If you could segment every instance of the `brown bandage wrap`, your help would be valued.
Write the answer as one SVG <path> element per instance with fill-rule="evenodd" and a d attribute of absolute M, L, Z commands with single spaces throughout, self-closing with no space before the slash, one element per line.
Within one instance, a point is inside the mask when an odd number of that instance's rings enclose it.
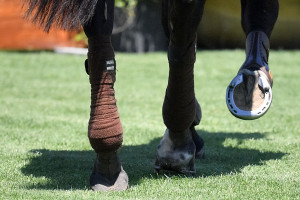
<path fill-rule="evenodd" d="M 167 128 L 175 132 L 180 132 L 185 130 L 190 127 L 194 120 L 196 112 L 196 102 L 194 88 L 194 65 L 196 57 L 195 46 L 196 41 L 193 41 L 187 48 L 177 48 L 170 45 L 168 53 L 169 63 L 169 77 L 168 84 L 162 109 L 164 122 Z"/>
<path fill-rule="evenodd" d="M 114 56 L 114 51 L 111 42 L 110 36 L 98 36 L 93 38 L 89 38 L 88 69 L 87 69 L 91 86 L 91 105 L 90 118 L 88 128 L 88 136 L 92 147 L 97 153 L 110 152 L 115 151 L 121 147 L 123 139 L 123 131 L 116 103 L 114 85 L 116 78 L 116 68 Z"/>

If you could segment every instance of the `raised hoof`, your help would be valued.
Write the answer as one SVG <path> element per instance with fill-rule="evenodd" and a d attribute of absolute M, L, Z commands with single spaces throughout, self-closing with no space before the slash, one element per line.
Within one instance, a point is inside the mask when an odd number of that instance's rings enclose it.
<path fill-rule="evenodd" d="M 237 75 L 231 82 L 227 88 L 226 95 L 226 100 L 227 106 L 229 110 L 235 117 L 246 120 L 253 120 L 258 118 L 264 115 L 268 110 L 272 102 L 272 94 L 273 76 L 270 70 L 268 65 L 269 45 L 269 38 L 264 32 L 260 31 L 252 31 L 247 35 L 246 44 L 246 59 L 244 63 L 240 69 Z"/>
<path fill-rule="evenodd" d="M 155 164 L 154 165 L 154 169 L 156 173 L 162 170 L 172 171 L 178 173 L 186 175 L 193 175 L 196 173 L 195 166 L 195 154 L 196 148 L 192 138 L 192 134 L 189 129 L 184 132 L 186 133 L 181 133 L 177 136 L 180 138 L 174 138 L 173 133 L 170 134 L 170 131 L 167 129 L 158 147 Z"/>
<path fill-rule="evenodd" d="M 92 190 L 95 191 L 100 191 L 104 192 L 113 191 L 124 191 L 128 189 L 129 187 L 128 180 L 128 176 L 126 172 L 122 169 L 121 168 L 121 172 L 114 177 L 113 177 L 110 179 L 109 179 L 98 173 L 92 173 L 90 178 L 90 182 Z"/>
<path fill-rule="evenodd" d="M 264 115 L 268 110 L 272 102 L 272 90 L 270 82 L 267 77 L 263 71 L 259 70 L 252 71 L 247 69 L 243 69 L 233 80 L 227 89 L 226 101 L 228 108 L 233 115 L 238 118 L 247 120 L 251 120 L 256 119 Z"/>

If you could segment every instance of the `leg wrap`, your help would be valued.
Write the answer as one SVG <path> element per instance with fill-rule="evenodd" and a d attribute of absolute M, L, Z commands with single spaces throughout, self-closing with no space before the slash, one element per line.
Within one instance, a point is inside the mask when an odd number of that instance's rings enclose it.
<path fill-rule="evenodd" d="M 115 62 L 114 57 L 114 53 L 109 36 L 98 36 L 93 38 L 89 38 L 89 43 L 88 64 L 87 71 L 90 77 L 91 91 L 91 107 L 89 124 L 88 129 L 88 135 L 92 148 L 98 153 L 116 151 L 122 145 L 123 137 L 123 131 L 116 103 L 114 85 L 116 74 Z"/>
<path fill-rule="evenodd" d="M 242 10 L 242 26 L 246 35 L 253 31 L 263 31 L 269 38 L 270 36 L 276 21 L 278 17 L 279 5 L 278 0 L 241 0 Z"/>
<path fill-rule="evenodd" d="M 194 120 L 196 112 L 196 104 L 194 88 L 194 74 L 195 50 L 195 41 L 188 46 L 187 51 L 183 51 L 170 46 L 168 51 L 169 63 L 169 78 L 164 101 L 163 106 L 163 117 L 166 127 L 175 132 L 183 131 L 190 127 L 190 126 Z"/>
<path fill-rule="evenodd" d="M 195 119 L 196 111 L 196 104 L 194 88 L 194 65 L 196 57 L 195 46 L 196 48 L 196 34 L 198 25 L 200 22 L 203 12 L 205 0 L 193 0 L 189 1 L 181 0 L 163 0 L 162 5 L 162 23 L 166 34 L 169 39 L 169 48 L 168 52 L 169 66 L 169 79 L 163 106 L 163 117 L 165 125 L 173 132 L 182 132 L 189 128 Z"/>

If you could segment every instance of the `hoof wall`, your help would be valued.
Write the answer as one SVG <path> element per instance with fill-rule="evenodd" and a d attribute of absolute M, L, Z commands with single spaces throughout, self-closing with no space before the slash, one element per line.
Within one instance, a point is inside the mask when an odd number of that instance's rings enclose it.
<path fill-rule="evenodd" d="M 121 171 L 116 177 L 109 179 L 100 174 L 94 173 L 90 176 L 91 187 L 93 191 L 109 192 L 110 191 L 124 191 L 128 189 L 129 187 L 128 175 L 126 173 L 123 169 Z"/>

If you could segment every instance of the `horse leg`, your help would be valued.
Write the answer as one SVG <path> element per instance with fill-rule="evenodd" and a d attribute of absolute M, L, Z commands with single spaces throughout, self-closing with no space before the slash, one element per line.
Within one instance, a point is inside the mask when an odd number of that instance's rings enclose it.
<path fill-rule="evenodd" d="M 169 62 L 169 78 L 163 106 L 163 118 L 167 129 L 158 147 L 156 159 L 154 167 L 156 171 L 162 170 L 171 170 L 186 174 L 195 174 L 195 169 L 194 164 L 195 154 L 199 157 L 203 157 L 204 143 L 202 139 L 195 131 L 194 126 L 200 123 L 201 115 L 201 109 L 195 97 L 194 88 L 194 75 L 193 73 L 196 56 L 196 36 L 197 28 L 202 16 L 205 0 L 162 0 L 162 21 L 165 32 L 169 40 L 168 58 Z"/>
<path fill-rule="evenodd" d="M 272 102 L 272 91 L 273 77 L 268 65 L 269 49 L 270 48 L 269 39 L 278 16 L 278 0 L 241 0 L 242 12 L 242 27 L 247 37 L 246 42 L 246 59 L 244 63 L 241 67 L 236 78 L 232 81 L 227 90 L 227 104 L 229 109 L 234 116 L 244 119 L 255 119 L 260 117 L 266 113 Z"/>
<path fill-rule="evenodd" d="M 90 183 L 93 190 L 98 191 L 120 191 L 128 189 L 128 177 L 126 173 L 123 169 L 117 155 L 117 150 L 121 147 L 123 139 L 123 131 L 116 103 L 114 85 L 116 78 L 116 63 L 114 57 L 114 51 L 111 42 L 111 35 L 113 26 L 114 4 L 114 0 L 101 1 L 103 0 L 97 2 L 95 13 L 90 22 L 83 26 L 85 32 L 88 37 L 88 59 L 86 63 L 86 69 L 89 76 L 91 87 L 91 107 L 89 124 L 88 129 L 88 135 L 90 143 L 97 155 L 92 173 L 90 177 Z"/>
<path fill-rule="evenodd" d="M 114 0 L 70 0 L 66 1 L 56 0 L 24 0 L 25 4 L 29 6 L 25 16 L 39 23 L 47 32 L 53 25 L 67 30 L 82 26 L 88 38 L 88 59 L 85 63 L 91 86 L 91 104 L 90 117 L 88 129 L 88 136 L 92 147 L 97 154 L 93 171 L 90 177 L 90 183 L 93 190 L 100 191 L 108 191 L 112 190 L 117 191 L 126 190 L 128 187 L 128 177 L 126 173 L 123 169 L 117 155 L 117 150 L 121 147 L 123 139 L 123 131 L 116 104 L 114 85 L 116 77 L 116 63 L 114 57 L 114 51 L 111 42 L 111 36 L 113 27 L 114 9 Z"/>

